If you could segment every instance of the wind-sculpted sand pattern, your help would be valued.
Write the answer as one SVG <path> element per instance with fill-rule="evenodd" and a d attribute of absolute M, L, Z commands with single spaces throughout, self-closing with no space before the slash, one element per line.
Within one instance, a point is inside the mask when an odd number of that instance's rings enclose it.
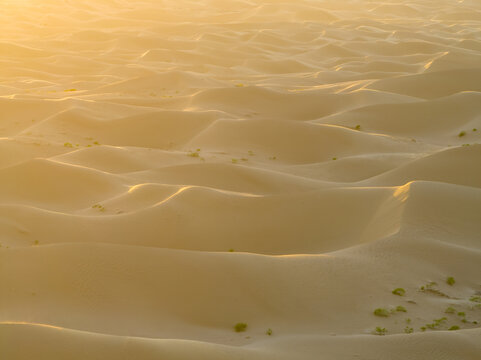
<path fill-rule="evenodd" d="M 113 0 L 1 0 L 0 23 L 0 359 L 113 359 L 437 359 L 481 359 L 481 3 L 477 0 L 370 1 L 310 0 L 200 0 L 130 1 Z"/>

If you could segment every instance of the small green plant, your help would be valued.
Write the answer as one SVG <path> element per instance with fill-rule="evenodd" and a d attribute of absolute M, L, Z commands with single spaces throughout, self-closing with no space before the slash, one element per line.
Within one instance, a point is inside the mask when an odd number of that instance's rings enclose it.
<path fill-rule="evenodd" d="M 65 144 L 64 142 L 64 147 L 73 148 L 73 146 L 70 142 L 66 142 Z"/>
<path fill-rule="evenodd" d="M 449 298 L 449 296 L 437 289 L 436 286 L 438 285 L 436 282 L 432 281 L 424 285 L 419 288 L 419 291 L 434 294 L 432 295 L 437 295 L 437 296 Z"/>
<path fill-rule="evenodd" d="M 469 300 L 469 301 L 479 303 L 481 303 L 481 296 L 471 296 Z"/>
<path fill-rule="evenodd" d="M 67 92 L 74 92 L 78 90 L 73 88 L 71 89 L 67 89 L 63 91 Z"/>
<path fill-rule="evenodd" d="M 458 135 L 458 137 L 463 137 L 467 134 L 466 133 L 465 131 L 461 131 Z"/>
<path fill-rule="evenodd" d="M 397 312 L 407 312 L 406 308 L 402 306 L 397 306 L 396 309 Z"/>
<path fill-rule="evenodd" d="M 411 319 L 409 318 L 408 318 L 405 320 L 407 324 L 410 324 L 411 323 Z"/>
<path fill-rule="evenodd" d="M 230 252 L 234 252 L 234 249 L 230 248 L 232 249 L 227 250 Z"/>
<path fill-rule="evenodd" d="M 451 277 L 447 277 L 446 282 L 448 285 L 453 286 L 455 284 L 455 280 L 454 278 L 450 276 Z"/>
<path fill-rule="evenodd" d="M 432 281 L 428 283 L 425 286 L 421 286 L 421 290 L 430 289 L 431 289 L 438 285 L 436 282 Z"/>
<path fill-rule="evenodd" d="M 477 131 L 477 128 L 473 128 L 472 131 L 475 132 Z"/>
<path fill-rule="evenodd" d="M 425 326 L 421 326 L 423 327 L 420 327 L 420 330 L 424 332 L 424 330 L 425 332 L 427 328 Z"/>
<path fill-rule="evenodd" d="M 426 324 L 426 328 L 427 327 L 431 329 L 435 329 L 443 325 L 444 323 L 447 319 L 448 318 L 444 317 L 439 319 L 434 319 L 432 323 L 428 324 Z"/>
<path fill-rule="evenodd" d="M 231 158 L 231 162 L 234 164 L 237 164 L 238 162 L 238 160 L 234 158 L 232 160 Z"/>
<path fill-rule="evenodd" d="M 355 126 L 355 130 L 360 130 L 361 128 L 361 127 L 359 124 Z"/>
<path fill-rule="evenodd" d="M 238 323 L 234 325 L 234 330 L 237 332 L 245 332 L 247 328 L 247 324 L 245 323 Z"/>
<path fill-rule="evenodd" d="M 186 155 L 192 157 L 197 158 L 199 157 L 199 153 L 197 152 L 190 152 Z"/>
<path fill-rule="evenodd" d="M 269 160 L 277 160 L 277 157 L 275 156 L 271 156 L 273 157 L 269 157 Z"/>
<path fill-rule="evenodd" d="M 269 328 L 268 330 L 267 328 L 266 335 L 271 336 L 273 332 L 272 329 Z"/>
<path fill-rule="evenodd" d="M 241 158 L 241 161 L 246 162 L 249 160 L 246 158 Z"/>
<path fill-rule="evenodd" d="M 250 156 L 254 156 L 255 155 L 253 151 L 249 150 L 248 151 L 248 155 Z"/>
<path fill-rule="evenodd" d="M 397 288 L 392 291 L 392 294 L 400 296 L 404 296 L 406 292 L 406 290 L 402 288 Z"/>
<path fill-rule="evenodd" d="M 460 328 L 460 327 L 456 325 L 454 325 L 452 326 L 447 330 L 453 331 L 461 329 Z"/>
<path fill-rule="evenodd" d="M 384 317 L 389 317 L 390 313 L 387 309 L 381 308 L 376 308 L 373 313 L 375 316 Z"/>
<path fill-rule="evenodd" d="M 445 313 L 450 314 L 455 314 L 456 312 L 455 308 L 451 307 L 447 307 L 449 308 L 446 308 Z"/>
<path fill-rule="evenodd" d="M 387 333 L 387 329 L 386 328 L 376 327 L 374 331 L 373 332 L 374 335 L 381 335 L 381 336 L 386 334 Z"/>
<path fill-rule="evenodd" d="M 332 160 L 337 160 L 337 157 L 333 157 Z"/>
<path fill-rule="evenodd" d="M 101 144 L 97 141 L 94 141 L 93 144 L 95 145 L 99 145 Z"/>
<path fill-rule="evenodd" d="M 411 327 L 407 326 L 404 328 L 404 332 L 408 334 L 413 333 L 414 329 Z"/>
<path fill-rule="evenodd" d="M 99 204 L 96 204 L 92 206 L 92 208 L 97 209 L 102 212 L 104 212 L 106 210 L 104 206 L 103 208 L 103 206 Z"/>
<path fill-rule="evenodd" d="M 39 241 L 37 240 L 35 240 L 34 243 L 34 245 L 39 245 Z"/>

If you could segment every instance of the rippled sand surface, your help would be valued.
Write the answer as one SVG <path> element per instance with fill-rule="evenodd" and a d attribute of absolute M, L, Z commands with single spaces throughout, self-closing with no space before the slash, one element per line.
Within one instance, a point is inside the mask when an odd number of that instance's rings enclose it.
<path fill-rule="evenodd" d="M 380 1 L 348 0 L 132 0 L 0 0 L 0 356 L 1 360 L 128 359 L 346 360 L 351 359 L 481 359 L 481 5 L 480 1 L 417 0 Z"/>

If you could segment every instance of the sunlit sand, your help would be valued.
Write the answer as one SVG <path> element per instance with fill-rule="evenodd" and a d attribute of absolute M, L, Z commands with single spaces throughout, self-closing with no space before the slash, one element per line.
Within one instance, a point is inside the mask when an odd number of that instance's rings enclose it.
<path fill-rule="evenodd" d="M 335 360 L 339 359 L 480 360 L 481 352 L 481 3 L 477 0 L 400 0 L 396 1 L 332 0 L 78 0 L 0 0 L 0 360 L 171 359 Z"/>

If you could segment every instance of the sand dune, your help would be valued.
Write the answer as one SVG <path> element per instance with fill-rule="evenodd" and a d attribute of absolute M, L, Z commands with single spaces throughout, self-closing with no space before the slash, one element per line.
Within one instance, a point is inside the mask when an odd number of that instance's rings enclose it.
<path fill-rule="evenodd" d="M 84 0 L 3 0 L 0 21 L 0 358 L 9 360 L 36 359 L 410 359 L 481 359 L 481 336 L 481 6 L 478 0 L 379 1 L 375 0 L 203 0 Z"/>

